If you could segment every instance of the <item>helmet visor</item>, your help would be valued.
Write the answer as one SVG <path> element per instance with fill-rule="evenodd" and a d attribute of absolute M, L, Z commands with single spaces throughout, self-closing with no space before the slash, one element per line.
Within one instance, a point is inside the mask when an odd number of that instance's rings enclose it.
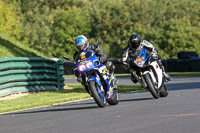
<path fill-rule="evenodd" d="M 135 49 L 136 48 L 139 46 L 139 43 L 134 41 L 129 41 L 129 46 L 130 46 Z"/>
<path fill-rule="evenodd" d="M 137 48 L 139 45 L 139 43 L 135 43 L 135 42 L 131 44 L 132 48 Z"/>
<path fill-rule="evenodd" d="M 83 50 L 84 50 L 84 45 L 79 45 L 81 46 L 76 46 L 76 48 L 79 52 Z"/>

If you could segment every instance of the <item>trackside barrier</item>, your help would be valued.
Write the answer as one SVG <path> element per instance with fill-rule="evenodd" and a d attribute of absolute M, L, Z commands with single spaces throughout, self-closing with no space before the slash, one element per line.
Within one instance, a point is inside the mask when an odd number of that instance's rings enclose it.
<path fill-rule="evenodd" d="M 194 57 L 196 58 L 182 59 L 172 59 L 162 60 L 163 65 L 164 65 L 166 73 L 167 72 L 200 72 L 200 58 Z M 121 60 L 122 59 L 113 59 L 111 60 L 115 66 L 115 72 L 116 74 L 131 73 L 126 69 L 124 68 L 122 63 Z M 65 62 L 64 63 L 64 71 L 65 75 L 72 75 L 73 63 L 72 61 L 67 61 Z"/>
<path fill-rule="evenodd" d="M 49 59 L 37 57 L 10 57 L 6 58 L 0 59 L 0 97 L 14 93 L 23 92 L 37 91 L 58 90 L 62 90 L 64 87 L 64 77 L 63 79 L 64 72 L 63 61 L 59 59 Z"/>

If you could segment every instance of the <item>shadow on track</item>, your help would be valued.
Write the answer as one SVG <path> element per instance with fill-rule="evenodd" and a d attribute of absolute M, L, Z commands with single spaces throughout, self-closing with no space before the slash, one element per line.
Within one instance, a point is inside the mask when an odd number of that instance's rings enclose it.
<path fill-rule="evenodd" d="M 43 109 L 42 111 L 42 108 L 38 110 L 30 111 L 31 109 L 28 111 L 14 112 L 15 113 L 2 114 L 5 115 L 10 115 L 25 114 L 30 114 L 39 113 L 52 112 L 56 112 L 60 111 L 58 112 L 64 111 L 79 110 L 85 110 L 94 109 L 98 109 L 96 108 L 101 109 L 99 107 L 95 105 L 96 106 L 81 107 L 76 107 L 72 108 L 74 107 L 65 108 L 61 108 L 57 109 L 59 108 L 55 109 Z"/>
<path fill-rule="evenodd" d="M 120 100 L 120 102 L 127 102 L 140 101 L 153 100 L 154 100 L 153 96 L 152 98 L 144 98 L 132 99 L 128 99 Z"/>
<path fill-rule="evenodd" d="M 52 106 L 50 105 L 45 106 L 36 108 L 32 108 L 23 110 L 15 111 L 17 112 L 12 112 L 4 114 L 1 115 L 8 115 L 25 114 L 39 113 L 52 112 L 56 112 L 60 111 L 60 112 L 64 111 L 68 111 L 75 110 L 73 111 L 80 110 L 85 110 L 96 109 L 100 109 L 98 105 L 94 102 L 89 99 L 87 100 L 83 100 L 85 101 L 78 102 L 64 103 L 53 105 Z"/>
<path fill-rule="evenodd" d="M 169 91 L 180 90 L 195 89 L 200 89 L 200 83 L 198 82 L 187 82 L 183 83 L 184 82 L 180 83 L 173 83 L 167 84 L 167 88 Z"/>
<path fill-rule="evenodd" d="M 17 112 L 13 112 L 6 114 L 2 114 L 5 115 L 17 115 L 30 114 L 50 112 L 56 112 L 69 111 L 74 110 L 72 111 L 83 110 L 100 109 L 96 103 L 94 102 L 85 102 L 79 103 L 73 102 L 75 103 L 60 104 L 51 106 L 43 107 L 37 109 L 33 109 L 27 110 Z M 140 98 L 136 99 L 125 99 L 119 101 L 121 102 L 126 102 L 141 101 L 152 100 L 155 98 Z M 72 107 L 74 106 L 80 106 L 78 107 Z M 90 106 L 85 106 L 85 105 L 89 105 Z M 108 104 L 107 106 L 109 106 Z"/>

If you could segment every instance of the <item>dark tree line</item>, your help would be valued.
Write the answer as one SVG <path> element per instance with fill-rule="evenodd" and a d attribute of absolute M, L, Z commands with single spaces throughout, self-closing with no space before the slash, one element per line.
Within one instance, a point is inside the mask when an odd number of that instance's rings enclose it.
<path fill-rule="evenodd" d="M 64 55 L 71 57 L 75 49 L 74 46 L 74 40 L 77 35 L 84 34 L 89 38 L 90 42 L 95 43 L 98 39 L 105 52 L 112 58 L 120 58 L 122 53 L 123 48 L 127 46 L 128 38 L 131 34 L 136 33 L 140 34 L 143 38 L 148 40 L 154 44 L 158 49 L 160 55 L 164 58 L 177 58 L 177 52 L 187 50 L 193 50 L 200 53 L 200 42 L 199 44 L 200 36 L 200 18 L 199 14 L 200 8 L 200 0 L 194 0 L 145 0 L 84 0 L 33 0 L 29 1 L 25 0 L 0 0 L 0 32 L 21 42 L 29 47 L 39 51 L 49 57 L 57 57 L 61 58 Z"/>

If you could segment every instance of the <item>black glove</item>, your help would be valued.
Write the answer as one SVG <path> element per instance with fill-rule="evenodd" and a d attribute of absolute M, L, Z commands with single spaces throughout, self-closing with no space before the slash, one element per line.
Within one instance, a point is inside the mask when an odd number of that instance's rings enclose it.
<path fill-rule="evenodd" d="M 127 71 L 130 67 L 129 63 L 123 62 L 123 66 Z"/>
<path fill-rule="evenodd" d="M 103 63 L 105 61 L 104 58 L 100 57 L 99 58 L 100 62 Z"/>

